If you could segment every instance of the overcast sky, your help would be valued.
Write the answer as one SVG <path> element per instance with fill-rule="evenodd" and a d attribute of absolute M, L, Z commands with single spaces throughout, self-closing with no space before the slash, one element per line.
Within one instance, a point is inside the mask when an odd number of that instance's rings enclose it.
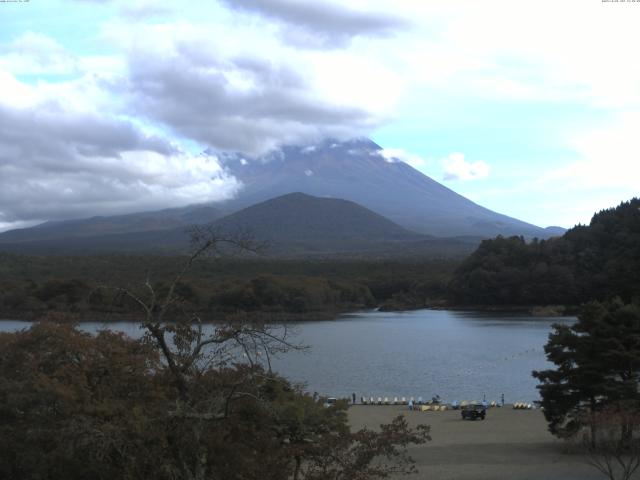
<path fill-rule="evenodd" d="M 600 0 L 443 0 L 439 1 L 367 0 L 341 1 L 271 0 L 167 1 L 34 0 L 21 2 L 0 2 L 0 231 L 48 220 L 147 210 L 222 199 L 234 195 L 239 187 L 204 150 L 238 150 L 255 155 L 285 144 L 313 144 L 324 136 L 339 137 L 367 136 L 427 175 L 484 206 L 535 224 L 568 226 L 588 222 L 593 212 L 640 194 L 640 2 L 613 3 Z"/>

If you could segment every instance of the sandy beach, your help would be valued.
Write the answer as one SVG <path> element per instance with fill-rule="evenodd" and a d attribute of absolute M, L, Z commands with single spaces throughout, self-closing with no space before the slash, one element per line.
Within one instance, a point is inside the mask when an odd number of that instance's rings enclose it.
<path fill-rule="evenodd" d="M 409 411 L 407 406 L 372 406 L 354 405 L 349 410 L 349 423 L 356 429 L 364 427 L 374 428 L 383 423 L 387 423 L 399 414 L 404 414 L 411 425 L 426 424 L 431 426 L 432 442 L 409 449 L 420 473 L 406 478 L 441 480 L 493 479 L 534 480 L 594 480 L 605 478 L 585 461 L 580 455 L 565 453 L 566 446 L 549 433 L 542 412 L 538 410 L 515 410 L 510 406 L 489 409 L 485 421 L 462 421 L 459 411 L 431 412 Z"/>

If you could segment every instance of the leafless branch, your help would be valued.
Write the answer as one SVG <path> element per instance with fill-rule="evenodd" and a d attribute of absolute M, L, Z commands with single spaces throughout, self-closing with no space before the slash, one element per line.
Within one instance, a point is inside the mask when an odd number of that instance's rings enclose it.
<path fill-rule="evenodd" d="M 589 413 L 585 418 L 585 424 L 593 434 L 586 434 L 582 440 L 587 454 L 587 462 L 611 480 L 630 480 L 635 473 L 640 467 L 640 443 L 638 437 L 640 430 L 640 412 L 637 405 L 627 402 L 621 402 L 604 407 L 601 411 Z"/>

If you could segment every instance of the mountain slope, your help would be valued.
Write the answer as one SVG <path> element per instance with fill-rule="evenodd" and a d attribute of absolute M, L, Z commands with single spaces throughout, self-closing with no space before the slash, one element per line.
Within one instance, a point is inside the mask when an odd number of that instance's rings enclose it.
<path fill-rule="evenodd" d="M 421 235 L 409 231 L 397 225 L 384 217 L 353 202 L 340 199 L 319 198 L 297 192 L 272 199 L 247 208 L 219 220 L 214 224 L 227 230 L 240 229 L 250 229 L 260 238 L 277 242 L 282 244 L 296 241 L 341 243 L 348 242 L 357 242 L 402 241 L 423 239 Z"/>
<path fill-rule="evenodd" d="M 112 216 L 100 216 L 82 219 L 46 222 L 31 228 L 18 229 L 0 233 L 0 244 L 36 241 L 47 241 L 60 240 L 72 238 L 106 236 L 121 234 L 136 233 L 184 228 L 190 225 L 208 223 L 218 219 L 224 215 L 218 208 L 208 205 L 193 205 L 186 207 Z"/>
<path fill-rule="evenodd" d="M 382 215 L 402 226 L 416 232 L 445 237 L 464 235 L 490 237 L 500 234 L 547 238 L 550 233 L 538 227 L 489 210 L 474 203 L 435 181 L 403 162 L 390 161 L 383 156 L 381 147 L 369 140 L 355 140 L 342 143 L 327 141 L 312 147 L 284 147 L 279 151 L 260 158 L 251 158 L 238 154 L 223 155 L 222 160 L 228 171 L 243 183 L 244 187 L 236 198 L 218 205 L 229 212 L 278 196 L 297 191 L 316 196 L 340 198 L 353 201 Z"/>
<path fill-rule="evenodd" d="M 402 255 L 422 253 L 449 255 L 468 253 L 479 243 L 479 238 L 461 239 L 438 239 L 408 231 L 387 219 L 353 202 L 337 199 L 320 198 L 298 193 L 292 193 L 251 206 L 214 222 L 212 226 L 222 232 L 232 233 L 250 231 L 259 242 L 266 242 L 265 254 L 278 256 L 362 254 L 367 255 Z M 67 238 L 53 238 L 37 241 L 25 241 L 18 243 L 0 243 L 0 250 L 28 253 L 61 253 L 138 252 L 170 254 L 184 252 L 189 246 L 189 235 L 184 227 L 156 231 L 147 231 L 91 236 L 86 235 Z"/>

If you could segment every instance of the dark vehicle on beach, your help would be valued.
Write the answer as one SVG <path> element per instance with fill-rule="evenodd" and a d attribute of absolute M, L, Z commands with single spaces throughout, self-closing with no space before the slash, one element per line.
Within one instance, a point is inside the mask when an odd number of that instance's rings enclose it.
<path fill-rule="evenodd" d="M 323 405 L 326 408 L 328 408 L 336 405 L 337 403 L 337 399 L 333 397 L 330 397 L 326 399 Z"/>
<path fill-rule="evenodd" d="M 465 419 L 474 420 L 480 419 L 484 420 L 486 415 L 486 407 L 482 404 L 470 404 L 463 407 L 461 411 L 462 419 L 465 420 Z"/>

